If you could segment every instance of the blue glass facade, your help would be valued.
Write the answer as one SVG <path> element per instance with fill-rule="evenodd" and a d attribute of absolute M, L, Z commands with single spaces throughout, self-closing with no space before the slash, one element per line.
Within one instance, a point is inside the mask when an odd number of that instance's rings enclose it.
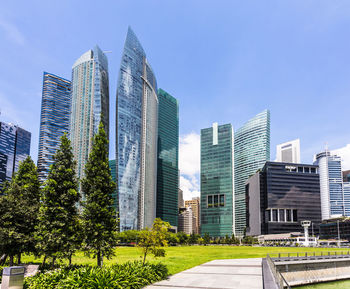
<path fill-rule="evenodd" d="M 179 116 L 178 103 L 176 99 L 162 89 L 158 89 L 158 96 L 159 105 L 158 110 L 158 153 L 157 176 L 157 217 L 158 217 L 174 226 L 178 227 L 178 190 L 179 186 L 178 163 L 179 137 Z"/>
<path fill-rule="evenodd" d="M 77 162 L 77 175 L 79 179 L 84 178 L 84 169 L 90 152 L 92 148 L 92 142 L 94 134 L 98 131 L 98 126 L 101 119 L 108 137 L 109 133 L 109 91 L 108 68 L 108 63 L 107 58 L 99 47 L 95 45 L 94 49 L 88 51 L 81 56 L 74 64 L 72 70 L 72 83 L 71 106 L 71 111 L 69 129 L 69 135 L 72 145 L 74 157 Z"/>
<path fill-rule="evenodd" d="M 234 163 L 235 201 L 235 235 L 242 236 L 246 227 L 246 218 L 245 183 L 251 175 L 255 174 L 257 170 L 262 168 L 266 161 L 270 160 L 270 113 L 268 109 L 258 114 L 235 132 L 234 141 Z"/>
<path fill-rule="evenodd" d="M 63 134 L 68 131 L 69 126 L 71 91 L 71 83 L 70 81 L 50 73 L 44 72 L 43 79 L 42 101 L 41 108 L 40 130 L 39 135 L 38 166 L 38 170 L 39 180 L 42 182 L 46 180 L 50 166 L 53 162 L 53 157 L 60 144 L 60 139 Z"/>
<path fill-rule="evenodd" d="M 158 105 L 156 80 L 153 72 L 146 58 L 145 52 L 133 31 L 129 27 L 126 39 L 120 67 L 117 90 L 117 125 L 116 152 L 119 205 L 120 227 L 121 231 L 133 229 L 141 229 L 145 227 L 150 227 L 155 217 L 156 197 L 157 157 L 157 113 Z"/>
<path fill-rule="evenodd" d="M 15 125 L 2 122 L 0 122 L 0 186 L 2 186 L 3 182 L 7 180 L 11 180 L 13 173 L 17 171 L 20 162 L 24 160 L 30 153 L 31 133 Z"/>

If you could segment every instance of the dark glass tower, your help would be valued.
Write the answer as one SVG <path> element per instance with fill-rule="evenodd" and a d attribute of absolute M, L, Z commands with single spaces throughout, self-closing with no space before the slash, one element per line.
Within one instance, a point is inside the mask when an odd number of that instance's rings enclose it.
<path fill-rule="evenodd" d="M 227 235 L 231 236 L 233 231 L 233 141 L 233 130 L 231 124 L 227 124 L 219 126 L 215 122 L 212 128 L 201 129 L 201 197 L 200 201 L 201 229 L 201 234 L 209 233 L 212 237 L 223 237 Z"/>
<path fill-rule="evenodd" d="M 270 158 L 270 114 L 269 110 L 265 110 L 251 119 L 235 132 L 234 143 L 234 158 L 235 190 L 235 234 L 239 236 L 243 236 L 246 225 L 246 210 L 245 183 L 251 175 L 255 174 L 258 169 L 261 169 Z"/>
<path fill-rule="evenodd" d="M 60 144 L 60 137 L 66 132 L 68 132 L 69 126 L 71 91 L 71 82 L 65 79 L 50 73 L 44 72 L 43 79 L 42 101 L 41 108 L 41 114 L 39 138 L 38 163 L 38 173 L 40 181 L 42 182 L 46 180 L 50 166 L 53 162 L 53 157 Z"/>
<path fill-rule="evenodd" d="M 30 153 L 31 133 L 15 125 L 2 122 L 0 122 L 0 188 L 5 180 L 11 180 L 13 173 L 17 171 L 20 162 L 24 160 Z"/>
<path fill-rule="evenodd" d="M 173 226 L 178 226 L 178 190 L 179 186 L 178 167 L 179 134 L 179 118 L 178 103 L 176 99 L 162 89 L 158 89 L 158 99 L 159 103 L 158 110 L 158 155 L 157 178 L 157 202 L 156 215 L 163 220 L 168 222 Z"/>
<path fill-rule="evenodd" d="M 111 173 L 112 179 L 115 183 L 117 181 L 116 176 L 116 160 L 109 160 L 109 166 Z M 117 188 L 116 188 L 112 196 L 114 201 L 113 205 L 116 211 L 118 212 L 118 201 L 117 192 Z"/>
<path fill-rule="evenodd" d="M 157 131 L 158 109 L 157 86 L 156 79 L 145 53 L 141 45 L 133 31 L 129 27 L 126 39 L 120 67 L 117 90 L 117 128 L 116 149 L 117 173 L 119 204 L 120 226 L 121 231 L 133 229 L 142 229 L 146 227 L 151 227 L 156 216 L 156 195 L 157 163 Z"/>

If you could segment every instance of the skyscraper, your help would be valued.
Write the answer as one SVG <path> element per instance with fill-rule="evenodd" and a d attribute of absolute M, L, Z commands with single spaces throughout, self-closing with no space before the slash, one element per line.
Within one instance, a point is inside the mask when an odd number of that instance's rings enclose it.
<path fill-rule="evenodd" d="M 227 235 L 231 236 L 233 231 L 233 192 L 234 185 L 233 180 L 233 130 L 231 124 L 219 125 L 215 122 L 211 128 L 206 128 L 201 130 L 201 166 L 200 170 L 201 192 L 200 206 L 201 228 L 201 234 L 209 233 L 211 237 L 223 237 Z"/>
<path fill-rule="evenodd" d="M 120 225 L 121 231 L 133 229 L 142 229 L 146 227 L 151 227 L 156 216 L 157 158 L 158 99 L 157 94 L 157 85 L 155 76 L 144 51 L 134 32 L 129 27 L 124 47 L 118 79 L 117 92 L 117 122 L 116 127 L 117 131 L 116 146 L 117 174 L 118 186 Z"/>
<path fill-rule="evenodd" d="M 116 173 L 116 160 L 109 160 L 109 167 L 111 171 L 111 175 L 113 182 L 117 182 Z M 114 192 L 112 196 L 113 198 L 113 205 L 117 213 L 119 212 L 118 200 L 117 187 L 116 187 Z"/>
<path fill-rule="evenodd" d="M 255 174 L 257 170 L 262 168 L 266 161 L 270 160 L 270 114 L 269 110 L 265 110 L 251 119 L 242 127 L 235 132 L 234 145 L 234 163 L 235 197 L 235 234 L 239 236 L 243 236 L 246 225 L 246 214 L 245 191 L 245 183 L 251 175 Z"/>
<path fill-rule="evenodd" d="M 60 144 L 60 139 L 63 134 L 69 130 L 70 106 L 71 81 L 65 79 L 50 73 L 44 72 L 43 79 L 42 101 L 41 108 L 40 130 L 39 135 L 38 172 L 40 182 L 44 182 L 47 177 L 50 166 L 53 162 L 53 157 Z"/>
<path fill-rule="evenodd" d="M 277 145 L 276 152 L 276 161 L 279 162 L 296 163 L 300 163 L 300 141 L 301 140 L 298 139 L 294 140 Z"/>
<path fill-rule="evenodd" d="M 345 215 L 344 205 L 343 182 L 342 177 L 341 162 L 341 158 L 335 155 L 331 155 L 331 153 L 327 150 L 316 155 L 315 164 L 319 166 L 320 183 L 321 201 L 321 206 L 322 220 L 328 219 L 339 216 Z"/>
<path fill-rule="evenodd" d="M 0 122 L 0 189 L 6 180 L 10 181 L 14 172 L 18 170 L 19 163 L 25 159 L 30 153 L 31 133 L 15 125 L 8 123 Z"/>
<path fill-rule="evenodd" d="M 74 157 L 77 162 L 77 176 L 80 180 L 84 175 L 84 168 L 90 152 L 92 148 L 92 142 L 94 134 L 97 133 L 101 118 L 108 137 L 109 131 L 109 91 L 108 68 L 107 58 L 98 46 L 95 46 L 93 50 L 90 50 L 83 54 L 74 64 L 72 68 L 72 96 L 70 122 L 69 134 L 72 145 Z"/>
<path fill-rule="evenodd" d="M 162 89 L 158 89 L 158 99 L 159 103 L 158 108 L 158 149 L 157 184 L 157 198 L 156 216 L 169 223 L 173 226 L 178 226 L 178 189 L 179 185 L 178 176 L 178 161 L 179 139 L 179 118 L 178 103 L 176 99 Z"/>
<path fill-rule="evenodd" d="M 185 206 L 186 208 L 191 207 L 193 214 L 194 215 L 196 219 L 196 223 L 193 229 L 193 231 L 197 234 L 199 234 L 200 222 L 200 206 L 199 197 L 194 197 L 196 198 L 192 198 L 192 200 L 186 200 L 185 202 Z"/>

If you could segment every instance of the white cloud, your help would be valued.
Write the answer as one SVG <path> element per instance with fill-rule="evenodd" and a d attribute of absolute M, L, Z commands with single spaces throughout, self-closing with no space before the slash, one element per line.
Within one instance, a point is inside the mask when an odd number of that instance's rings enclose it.
<path fill-rule="evenodd" d="M 345 170 L 349 170 L 350 168 L 350 144 L 345 145 L 347 146 L 334 150 L 332 150 L 331 153 L 340 156 L 342 159 L 342 169 Z"/>
<path fill-rule="evenodd" d="M 183 191 L 183 196 L 185 200 L 189 200 L 200 195 L 199 177 L 200 167 L 200 135 L 195 133 L 191 133 L 180 137 L 179 161 L 180 173 L 181 174 L 180 181 L 180 187 Z"/>
<path fill-rule="evenodd" d="M 0 29 L 4 31 L 8 38 L 12 39 L 14 42 L 20 45 L 24 45 L 25 41 L 25 37 L 24 36 L 14 24 L 1 18 L 0 19 Z"/>

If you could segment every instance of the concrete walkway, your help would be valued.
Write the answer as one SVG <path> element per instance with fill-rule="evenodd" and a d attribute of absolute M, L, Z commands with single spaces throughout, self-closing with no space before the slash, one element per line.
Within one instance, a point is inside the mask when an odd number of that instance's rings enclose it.
<path fill-rule="evenodd" d="M 201 265 L 171 276 L 168 280 L 164 280 L 146 287 L 148 289 L 182 289 L 186 288 L 191 289 L 229 289 L 233 288 L 246 289 L 263 289 L 262 272 L 262 259 L 258 258 L 251 258 L 249 259 L 238 259 L 216 260 Z"/>

